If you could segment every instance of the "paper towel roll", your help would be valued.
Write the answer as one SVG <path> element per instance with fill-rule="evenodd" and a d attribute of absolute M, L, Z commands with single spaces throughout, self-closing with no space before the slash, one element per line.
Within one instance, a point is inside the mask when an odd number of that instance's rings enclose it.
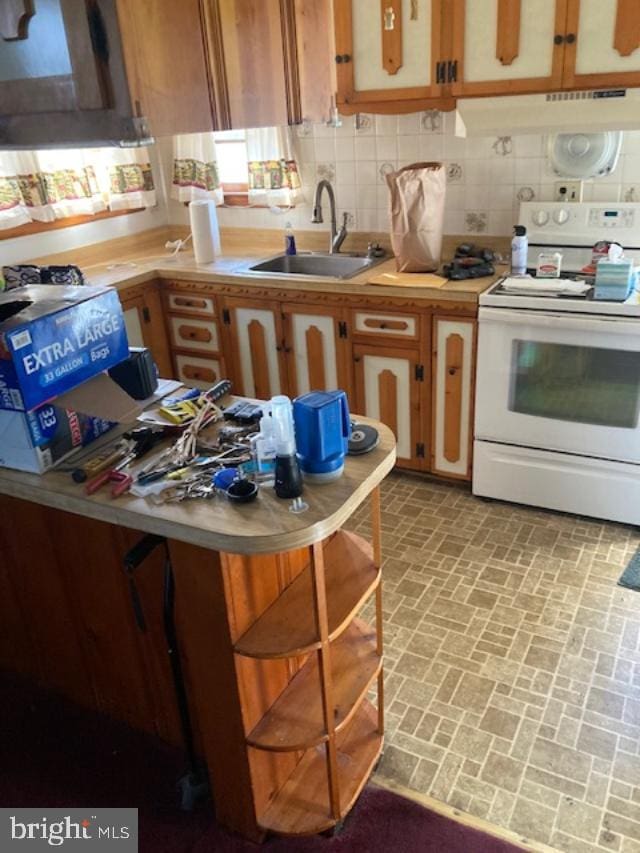
<path fill-rule="evenodd" d="M 189 207 L 191 228 L 195 258 L 196 262 L 203 264 L 212 262 L 220 251 L 220 236 L 215 203 L 209 200 L 197 200 L 190 203 Z"/>

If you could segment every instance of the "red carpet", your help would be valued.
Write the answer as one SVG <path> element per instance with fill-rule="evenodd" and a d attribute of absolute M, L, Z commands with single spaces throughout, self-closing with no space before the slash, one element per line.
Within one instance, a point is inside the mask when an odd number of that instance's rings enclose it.
<path fill-rule="evenodd" d="M 518 848 L 473 829 L 465 827 L 390 792 L 370 786 L 365 791 L 339 834 L 331 838 L 269 839 L 262 847 L 230 835 L 216 824 L 211 806 L 204 806 L 192 814 L 181 813 L 176 806 L 175 780 L 185 771 L 180 753 L 151 737 L 77 707 L 55 695 L 40 690 L 10 676 L 0 676 L 0 705 L 2 716 L 0 732 L 0 805 L 4 807 L 139 807 L 140 853 L 317 853 L 389 853 L 396 850 L 409 853 L 514 853 Z"/>

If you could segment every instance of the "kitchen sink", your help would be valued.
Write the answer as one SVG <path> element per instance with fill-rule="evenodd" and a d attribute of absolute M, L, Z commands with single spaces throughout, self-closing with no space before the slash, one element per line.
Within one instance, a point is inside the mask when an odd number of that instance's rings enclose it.
<path fill-rule="evenodd" d="M 295 255 L 282 254 L 251 266 L 249 271 L 264 273 L 275 273 L 281 275 L 293 275 L 347 279 L 385 260 L 387 257 L 369 257 L 365 255 L 348 254 L 310 253 L 300 253 Z"/>

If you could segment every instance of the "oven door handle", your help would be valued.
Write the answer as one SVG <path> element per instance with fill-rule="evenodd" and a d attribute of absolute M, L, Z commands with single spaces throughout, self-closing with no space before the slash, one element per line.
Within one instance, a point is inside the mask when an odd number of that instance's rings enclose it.
<path fill-rule="evenodd" d="M 479 311 L 479 323 L 490 322 L 502 325 L 525 325 L 530 327 L 549 328 L 559 328 L 576 331 L 589 331 L 617 335 L 628 335 L 636 332 L 640 334 L 640 318 L 625 318 L 619 317 L 613 318 L 600 316 L 596 317 L 575 314 L 531 311 L 522 311 L 481 307 Z"/>

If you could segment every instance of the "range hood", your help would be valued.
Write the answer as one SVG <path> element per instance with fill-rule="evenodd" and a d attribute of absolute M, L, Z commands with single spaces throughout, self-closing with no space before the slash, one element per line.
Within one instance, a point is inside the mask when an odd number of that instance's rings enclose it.
<path fill-rule="evenodd" d="M 640 129 L 640 88 L 607 90 L 567 92 L 529 95 L 515 95 L 485 98 L 465 98 L 457 100 L 456 136 L 502 136 L 509 135 L 559 133 L 582 131 L 627 130 Z"/>

